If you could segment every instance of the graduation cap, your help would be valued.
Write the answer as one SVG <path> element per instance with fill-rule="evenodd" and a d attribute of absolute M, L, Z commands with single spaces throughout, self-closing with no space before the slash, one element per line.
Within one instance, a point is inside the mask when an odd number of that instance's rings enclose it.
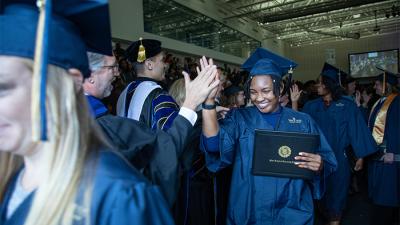
<path fill-rule="evenodd" d="M 346 80 L 346 78 L 349 78 L 350 76 L 348 74 L 341 70 L 325 62 L 322 70 L 320 75 L 327 77 L 333 80 L 333 81 L 341 86 L 342 86 L 342 82 Z"/>
<path fill-rule="evenodd" d="M 162 50 L 160 41 L 151 39 L 144 39 L 140 38 L 139 40 L 132 43 L 131 44 L 127 49 L 125 54 L 125 58 L 132 63 L 136 63 L 134 62 L 140 63 L 144 62 L 147 59 L 155 56 L 161 52 Z"/>
<path fill-rule="evenodd" d="M 33 141 L 47 140 L 46 97 L 47 65 L 50 64 L 58 66 L 65 69 L 75 68 L 80 70 L 85 77 L 90 77 L 90 72 L 86 51 L 90 51 L 106 55 L 112 55 L 111 36 L 109 20 L 108 1 L 102 0 L 83 1 L 79 0 L 70 0 L 56 1 L 53 5 L 51 0 L 41 0 L 37 1 L 31 0 L 2 0 L 0 7 L 0 55 L 16 56 L 25 58 L 34 59 L 34 64 L 32 94 L 32 115 Z"/>
<path fill-rule="evenodd" d="M 245 91 L 243 89 L 237 86 L 233 85 L 232 85 L 228 87 L 224 90 L 225 97 L 226 96 L 231 96 L 241 91 Z"/>
<path fill-rule="evenodd" d="M 386 89 L 386 83 L 388 83 L 395 86 L 396 85 L 398 84 L 398 79 L 400 76 L 397 75 L 381 68 L 377 67 L 375 67 L 379 70 L 384 72 L 382 73 L 377 76 L 377 80 L 381 81 L 383 86 L 383 93 Z"/>
<path fill-rule="evenodd" d="M 251 56 L 246 60 L 242 66 L 242 70 L 243 69 L 249 72 L 251 76 L 260 75 L 269 75 L 276 76 L 281 78 L 288 73 L 292 73 L 292 71 L 298 64 L 291 60 L 283 57 L 274 53 L 263 48 L 257 48 Z"/>

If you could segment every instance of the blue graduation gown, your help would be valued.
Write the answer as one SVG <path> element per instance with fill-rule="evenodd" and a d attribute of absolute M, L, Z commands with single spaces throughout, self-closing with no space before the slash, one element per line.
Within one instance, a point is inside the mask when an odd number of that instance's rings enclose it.
<path fill-rule="evenodd" d="M 165 200 L 160 193 L 157 187 L 151 186 L 143 176 L 126 162 L 122 157 L 111 151 L 102 151 L 100 155 L 97 168 L 94 172 L 94 183 L 91 204 L 90 222 L 94 225 L 122 225 L 126 224 L 151 225 L 174 224 Z M 8 202 L 15 185 L 16 175 L 10 184 L 7 192 L 4 201 L 0 203 L 0 225 L 23 225 L 28 214 L 32 201 L 34 197 L 34 193 L 27 197 L 14 213 L 9 220 L 5 220 L 6 213 Z M 85 224 L 80 221 L 74 221 L 74 224 Z M 80 189 L 88 188 L 85 185 L 81 185 Z M 83 200 L 78 197 L 76 202 L 80 202 Z M 84 192 L 78 192 L 79 197 Z"/>
<path fill-rule="evenodd" d="M 368 128 L 360 110 L 357 108 L 356 104 L 347 98 L 343 97 L 337 101 L 333 101 L 329 107 L 325 107 L 322 97 L 309 102 L 304 106 L 303 111 L 311 116 L 319 126 L 323 132 L 334 152 L 338 163 L 338 168 L 327 180 L 327 188 L 326 193 L 321 202 L 322 206 L 332 218 L 340 217 L 341 213 L 345 206 L 347 198 L 351 172 L 346 154 L 346 149 L 350 144 L 357 158 L 362 158 L 377 151 L 376 145 Z"/>
<path fill-rule="evenodd" d="M 219 152 L 207 152 L 203 139 L 201 148 L 205 151 L 207 167 L 210 171 L 215 172 L 233 163 L 233 170 L 227 217 L 227 224 L 237 224 L 244 225 L 248 224 L 269 225 L 275 224 L 296 225 L 313 224 L 313 197 L 319 199 L 323 195 L 325 178 L 336 169 L 336 161 L 334 155 L 322 133 L 317 126 L 308 115 L 287 108 L 283 108 L 275 130 L 298 132 L 320 134 L 320 146 L 317 152 L 324 159 L 324 170 L 310 182 L 300 179 L 295 179 L 264 176 L 254 176 L 251 171 L 253 152 L 255 129 L 274 130 L 272 126 L 268 124 L 256 107 L 249 107 L 235 110 L 221 122 L 219 133 Z"/>
<path fill-rule="evenodd" d="M 400 162 L 395 162 L 392 164 L 384 164 L 383 161 L 379 161 L 371 160 L 368 166 L 369 196 L 375 204 L 386 206 L 396 207 L 400 207 Z M 393 101 L 389 107 L 387 113 L 386 124 L 384 134 L 384 139 L 386 143 L 388 153 L 400 154 L 400 96 L 398 95 Z M 383 104 L 379 104 L 371 114 L 369 125 L 373 125 L 377 115 Z M 374 126 L 370 126 L 371 130 Z"/>

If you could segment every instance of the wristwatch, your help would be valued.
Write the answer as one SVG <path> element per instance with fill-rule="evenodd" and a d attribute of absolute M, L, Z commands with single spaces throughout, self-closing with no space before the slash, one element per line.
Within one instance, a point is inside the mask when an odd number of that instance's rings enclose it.
<path fill-rule="evenodd" d="M 210 104 L 202 103 L 202 108 L 206 110 L 211 110 L 216 108 L 216 104 L 215 103 L 211 105 Z"/>

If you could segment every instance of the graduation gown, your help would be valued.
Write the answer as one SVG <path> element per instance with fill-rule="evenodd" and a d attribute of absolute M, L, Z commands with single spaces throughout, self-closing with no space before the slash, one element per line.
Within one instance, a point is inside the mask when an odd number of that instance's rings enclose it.
<path fill-rule="evenodd" d="M 154 131 L 141 122 L 123 117 L 115 116 L 111 115 L 100 100 L 92 96 L 87 96 L 92 110 L 96 118 L 96 120 L 103 130 L 112 146 L 121 153 L 139 170 L 146 168 L 147 173 L 146 176 L 153 184 L 159 185 L 170 206 L 175 202 L 179 187 L 179 156 L 183 154 L 193 127 L 187 119 L 180 115 L 177 116 L 168 131 L 159 130 Z"/>
<path fill-rule="evenodd" d="M 233 168 L 231 187 L 227 215 L 227 224 L 237 224 L 244 225 L 248 224 L 269 225 L 281 224 L 290 225 L 296 225 L 313 224 L 313 198 L 320 199 L 324 192 L 324 182 L 327 176 L 336 169 L 336 161 L 333 153 L 324 136 L 318 127 L 308 115 L 283 107 L 276 128 L 267 123 L 255 106 L 232 111 L 220 124 L 219 137 L 219 152 L 208 152 L 203 139 L 201 148 L 205 151 L 207 167 L 214 172 L 232 164 Z M 310 182 L 305 180 L 264 176 L 254 176 L 251 171 L 252 163 L 255 129 L 260 129 L 320 134 L 320 145 L 317 151 L 321 156 L 324 162 L 324 169 Z"/>
<path fill-rule="evenodd" d="M 392 207 L 400 207 L 400 162 L 394 162 L 391 164 L 385 164 L 383 161 L 371 160 L 368 167 L 369 196 L 375 204 Z M 389 107 L 387 112 L 386 123 L 384 134 L 384 141 L 386 141 L 386 151 L 389 153 L 400 154 L 400 97 L 398 94 Z M 369 122 L 371 131 L 378 112 L 381 110 L 382 104 L 377 105 L 371 113 Z"/>
<path fill-rule="evenodd" d="M 356 158 L 362 158 L 377 151 L 375 143 L 368 129 L 364 118 L 361 112 L 357 107 L 356 104 L 347 98 L 343 97 L 337 101 L 333 101 L 329 107 L 325 107 L 322 97 L 309 102 L 304 106 L 303 111 L 311 116 L 319 126 L 323 132 L 336 157 L 338 164 L 338 168 L 327 180 L 326 193 L 321 202 L 324 209 L 331 218 L 341 217 L 341 213 L 345 206 L 347 198 L 351 172 L 348 159 L 346 155 L 346 148 L 351 145 Z"/>
<path fill-rule="evenodd" d="M 146 179 L 135 169 L 128 164 L 122 157 L 111 151 L 102 151 L 99 156 L 99 160 L 94 174 L 94 181 L 90 210 L 90 224 L 97 225 L 127 225 L 133 223 L 139 225 L 155 225 L 174 224 L 166 202 L 157 187 L 150 185 Z M 0 225 L 23 225 L 29 212 L 34 196 L 34 192 L 29 195 L 16 210 L 10 219 L 6 220 L 5 217 L 8 203 L 14 188 L 17 176 L 15 175 L 7 190 L 4 201 L 0 203 Z M 81 196 L 87 185 L 81 185 L 77 196 Z M 84 224 L 82 220 L 75 220 L 73 225 Z M 77 204 L 83 200 L 78 197 L 76 200 Z M 77 216 L 79 219 L 79 212 Z"/>

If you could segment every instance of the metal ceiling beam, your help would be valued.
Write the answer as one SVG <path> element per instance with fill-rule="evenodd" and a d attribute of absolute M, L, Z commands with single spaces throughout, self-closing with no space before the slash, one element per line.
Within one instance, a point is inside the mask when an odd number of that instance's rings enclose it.
<path fill-rule="evenodd" d="M 263 0 L 265 1 L 261 1 L 245 5 L 243 5 L 237 8 L 237 9 L 241 9 L 257 5 L 273 1 L 274 0 Z"/>
<path fill-rule="evenodd" d="M 350 15 L 361 14 L 366 14 L 371 13 L 372 16 L 374 16 L 373 12 L 376 10 L 379 12 L 383 12 L 383 13 L 390 9 L 394 3 L 398 1 L 399 0 L 396 0 L 392 1 L 387 1 L 383 3 L 379 3 L 373 4 L 373 6 L 370 4 L 366 6 L 362 6 L 355 8 L 351 10 L 338 10 L 325 14 L 321 14 L 303 17 L 300 19 L 291 19 L 290 21 L 294 20 L 299 21 L 313 21 L 319 18 L 329 17 L 329 19 L 331 19 L 336 22 L 340 22 L 340 19 L 346 17 Z M 278 21 L 271 23 L 269 23 L 269 26 L 280 26 L 285 25 L 289 22 L 286 20 L 284 21 Z M 339 21 L 335 21 L 335 20 L 339 20 Z"/>
<path fill-rule="evenodd" d="M 271 9 L 288 5 L 304 1 L 305 0 L 294 0 L 296 1 L 287 2 L 263 8 L 257 9 L 258 10 L 253 10 L 243 13 L 237 14 L 224 18 L 225 19 L 229 19 L 233 18 L 242 17 L 259 12 L 266 10 Z"/>
<path fill-rule="evenodd" d="M 385 0 L 361 0 L 339 1 L 335 0 L 329 2 L 323 3 L 319 3 L 308 6 L 304 6 L 288 10 L 284 10 L 273 14 L 264 16 L 262 22 L 266 23 L 267 22 L 273 22 L 302 17 L 305 16 L 322 13 L 353 7 L 384 1 Z"/>

